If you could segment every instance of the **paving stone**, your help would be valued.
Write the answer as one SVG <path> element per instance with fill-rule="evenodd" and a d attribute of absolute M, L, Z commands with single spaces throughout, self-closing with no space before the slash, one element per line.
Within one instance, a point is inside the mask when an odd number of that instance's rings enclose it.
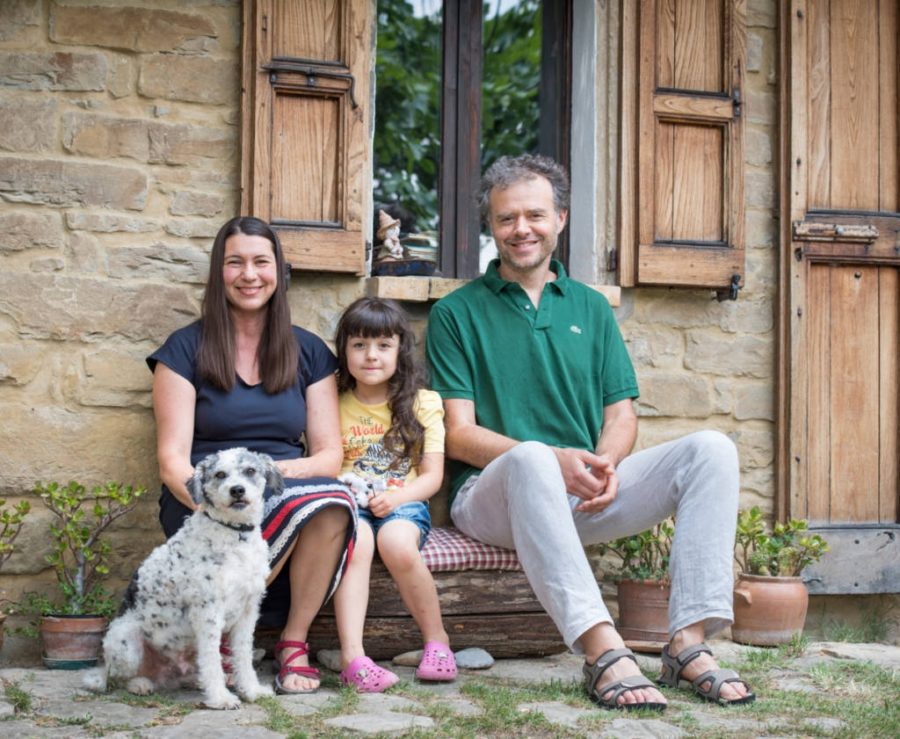
<path fill-rule="evenodd" d="M 67 720 L 87 718 L 92 725 L 99 723 L 106 725 L 138 727 L 148 726 L 158 718 L 160 712 L 156 709 L 131 706 L 105 700 L 87 700 L 73 701 L 71 697 L 46 697 L 36 700 L 35 713 L 44 716 Z"/>
<path fill-rule="evenodd" d="M 476 716 L 482 713 L 481 707 L 473 702 L 464 698 L 457 697 L 441 700 L 437 705 L 447 708 L 457 714 L 463 716 Z"/>
<path fill-rule="evenodd" d="M 805 718 L 803 722 L 806 725 L 816 729 L 821 732 L 837 733 L 846 723 L 838 719 L 826 717 Z"/>
<path fill-rule="evenodd" d="M 595 735 L 603 739 L 676 739 L 687 736 L 681 729 L 656 719 L 616 719 L 600 733 Z"/>
<path fill-rule="evenodd" d="M 551 723 L 575 728 L 579 728 L 579 720 L 583 717 L 595 714 L 592 710 L 575 708 L 559 702 L 553 701 L 551 702 L 537 702 L 518 705 L 518 710 L 523 713 L 532 712 L 537 712 L 541 714 Z"/>
<path fill-rule="evenodd" d="M 837 642 L 822 642 L 809 645 L 807 653 L 818 653 L 824 656 L 839 659 L 859 661 L 867 661 L 886 668 L 896 667 L 900 662 L 900 647 L 886 644 L 860 644 Z"/>
<path fill-rule="evenodd" d="M 363 734 L 377 734 L 398 735 L 412 729 L 429 729 L 434 727 L 434 721 L 427 717 L 390 713 L 385 714 L 379 713 L 361 713 L 335 717 L 324 722 L 327 726 L 354 731 Z"/>
<path fill-rule="evenodd" d="M 321 688 L 314 693 L 302 694 L 282 695 L 278 697 L 278 701 L 281 707 L 293 715 L 302 716 L 308 716 L 316 713 L 324 707 L 328 702 L 337 697 L 338 693 L 336 690 L 332 690 L 325 688 Z"/>
<path fill-rule="evenodd" d="M 143 739 L 152 739 L 156 737 L 166 737 L 166 739 L 246 739 L 280 739 L 283 735 L 265 728 L 266 714 L 261 707 L 244 704 L 240 709 L 232 711 L 198 710 L 187 715 L 178 723 L 141 730 L 140 735 Z"/>
<path fill-rule="evenodd" d="M 374 694 L 376 693 L 364 693 L 359 695 L 359 701 L 358 706 L 360 711 L 376 712 L 377 711 L 387 711 L 391 712 L 398 711 L 402 712 L 415 710 L 419 706 L 416 702 L 407 698 L 386 693 Z"/>
<path fill-rule="evenodd" d="M 15 716 L 15 709 L 13 705 L 5 701 L 0 700 L 0 720 L 1 720 Z"/>
<path fill-rule="evenodd" d="M 477 670 L 490 668 L 495 662 L 494 658 L 486 650 L 479 648 L 467 648 L 455 653 L 456 662 L 458 667 L 462 669 L 472 669 Z"/>

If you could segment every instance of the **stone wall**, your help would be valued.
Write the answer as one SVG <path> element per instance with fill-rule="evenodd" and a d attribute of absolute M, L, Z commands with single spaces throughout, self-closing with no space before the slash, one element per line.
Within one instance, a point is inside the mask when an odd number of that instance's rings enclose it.
<path fill-rule="evenodd" d="M 90 486 L 111 479 L 149 487 L 147 498 L 113 533 L 117 584 L 161 536 L 156 518 L 157 478 L 149 373 L 143 359 L 173 330 L 197 316 L 209 245 L 221 222 L 235 213 L 239 200 L 239 112 L 240 0 L 164 0 L 156 2 L 5 0 L 0 5 L 0 373 L 0 497 L 15 499 L 28 493 L 37 481 L 76 479 Z M 7 563 L 0 585 L 11 595 L 50 581 L 45 566 L 47 512 L 37 503 L 21 538 L 21 552 Z"/>

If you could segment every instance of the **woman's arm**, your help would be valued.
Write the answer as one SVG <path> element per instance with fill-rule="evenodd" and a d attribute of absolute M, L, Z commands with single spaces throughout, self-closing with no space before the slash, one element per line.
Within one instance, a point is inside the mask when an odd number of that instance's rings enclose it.
<path fill-rule="evenodd" d="M 161 480 L 179 501 L 192 510 L 197 509 L 185 485 L 194 472 L 190 459 L 194 428 L 194 415 L 196 403 L 196 390 L 189 381 L 159 361 L 155 366 L 152 389 L 153 406 L 157 429 L 157 455 Z"/>
<path fill-rule="evenodd" d="M 308 457 L 280 461 L 276 463 L 283 476 L 293 478 L 306 478 L 316 476 L 336 477 L 340 472 L 343 456 L 341 440 L 336 381 L 334 376 L 328 376 L 307 387 L 306 394 L 307 417 L 306 438 L 308 446 Z"/>

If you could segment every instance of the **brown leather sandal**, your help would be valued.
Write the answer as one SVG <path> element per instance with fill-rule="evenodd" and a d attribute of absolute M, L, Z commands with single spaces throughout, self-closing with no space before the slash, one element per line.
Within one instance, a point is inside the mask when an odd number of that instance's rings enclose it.
<path fill-rule="evenodd" d="M 670 655 L 667 644 L 661 653 L 662 669 L 658 684 L 670 687 L 687 687 L 703 699 L 721 705 L 742 705 L 752 703 L 756 698 L 749 686 L 734 670 L 723 668 L 708 670 L 692 680 L 682 679 L 681 675 L 685 667 L 696 658 L 705 653 L 712 656 L 712 651 L 704 642 L 687 648 L 675 656 Z M 741 683 L 748 689 L 748 695 L 742 698 L 730 700 L 721 697 L 721 687 L 727 683 Z"/>
<path fill-rule="evenodd" d="M 627 648 L 606 650 L 592 665 L 585 661 L 583 669 L 586 690 L 591 700 L 601 707 L 610 710 L 622 710 L 631 711 L 643 709 L 662 712 L 666 707 L 666 703 L 648 702 L 629 704 L 621 704 L 617 703 L 618 698 L 626 692 L 644 688 L 655 688 L 655 684 L 643 675 L 630 676 L 597 689 L 596 684 L 606 670 L 621 659 L 626 658 L 630 659 L 637 663 L 637 659 L 631 650 Z M 610 697 L 604 698 L 610 691 L 614 691 Z"/>

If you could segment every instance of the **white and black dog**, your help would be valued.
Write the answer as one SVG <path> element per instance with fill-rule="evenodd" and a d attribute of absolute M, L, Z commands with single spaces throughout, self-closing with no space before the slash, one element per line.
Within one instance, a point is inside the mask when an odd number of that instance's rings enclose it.
<path fill-rule="evenodd" d="M 110 626 L 104 640 L 104 665 L 85 681 L 94 690 L 106 690 L 108 682 L 123 682 L 131 693 L 146 694 L 157 688 L 170 688 L 193 680 L 196 659 L 196 680 L 204 694 L 204 705 L 214 709 L 238 708 L 241 700 L 228 689 L 219 647 L 223 636 L 228 637 L 236 691 L 248 702 L 274 693 L 270 687 L 260 684 L 252 663 L 252 643 L 254 630 L 269 571 L 268 548 L 260 529 L 263 513 L 263 492 L 266 484 L 280 492 L 284 481 L 270 457 L 237 447 L 210 455 L 198 464 L 188 486 L 193 500 L 200 506 L 173 537 L 153 550 L 137 571 L 128 588 L 120 613 Z"/>

